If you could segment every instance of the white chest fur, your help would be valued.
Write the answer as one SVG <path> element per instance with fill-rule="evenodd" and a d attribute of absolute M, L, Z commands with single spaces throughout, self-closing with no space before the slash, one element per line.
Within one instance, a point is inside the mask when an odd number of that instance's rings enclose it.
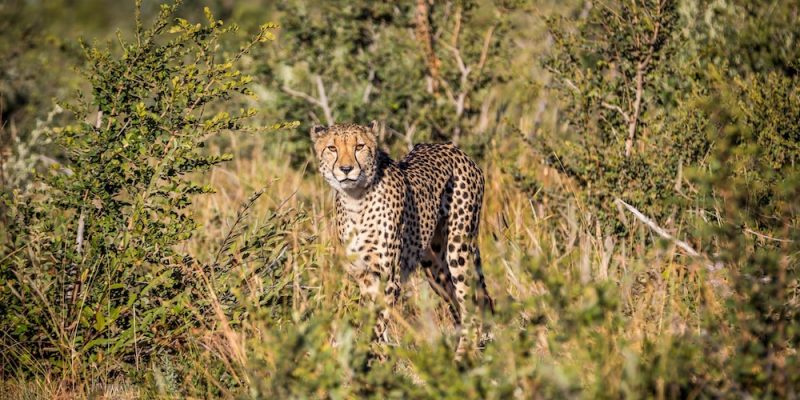
<path fill-rule="evenodd" d="M 348 273 L 354 276 L 360 276 L 368 267 L 363 261 L 362 251 L 365 243 L 365 232 L 361 229 L 362 223 L 366 209 L 367 201 L 366 196 L 361 198 L 354 198 L 343 194 L 339 194 L 337 211 L 337 217 L 341 225 L 340 229 L 341 241 L 344 246 L 346 254 L 351 261 L 346 268 Z"/>

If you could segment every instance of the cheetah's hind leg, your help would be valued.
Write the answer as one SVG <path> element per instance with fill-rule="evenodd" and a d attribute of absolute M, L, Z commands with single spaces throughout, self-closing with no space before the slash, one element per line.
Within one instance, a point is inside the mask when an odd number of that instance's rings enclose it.
<path fill-rule="evenodd" d="M 488 312 L 493 315 L 495 313 L 494 302 L 489 293 L 486 285 L 482 269 L 482 262 L 479 248 L 476 240 L 473 244 L 473 255 L 477 278 L 477 286 L 474 299 L 481 312 L 485 314 Z M 494 340 L 493 333 L 482 323 L 477 326 L 478 332 L 478 348 L 484 349 L 486 344 Z"/>
<path fill-rule="evenodd" d="M 444 223 L 441 219 L 436 227 L 432 238 L 430 247 L 423 253 L 421 264 L 428 282 L 432 288 L 444 301 L 453 320 L 454 324 L 458 325 L 460 320 L 457 303 L 454 294 L 455 289 L 446 262 L 446 254 L 445 250 L 446 234 Z"/>

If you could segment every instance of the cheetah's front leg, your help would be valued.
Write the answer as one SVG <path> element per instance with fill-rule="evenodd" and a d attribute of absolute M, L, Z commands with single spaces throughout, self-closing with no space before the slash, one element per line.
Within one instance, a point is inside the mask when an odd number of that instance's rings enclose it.
<path fill-rule="evenodd" d="M 373 332 L 373 339 L 379 343 L 389 343 L 388 325 L 391 318 L 392 310 L 398 301 L 399 295 L 399 283 L 391 272 L 389 274 L 372 271 L 364 275 L 360 281 L 361 290 L 362 296 L 366 296 L 372 303 L 372 306 L 376 314 L 376 320 Z"/>
<path fill-rule="evenodd" d="M 376 322 L 373 331 L 374 335 L 373 340 L 379 343 L 389 343 L 388 325 L 391 318 L 392 310 L 398 302 L 400 291 L 399 275 L 397 271 L 399 260 L 397 256 L 398 246 L 393 244 L 396 239 L 395 229 L 390 229 L 386 232 L 379 232 L 375 229 L 362 232 L 350 245 L 351 254 L 356 258 L 351 268 L 358 281 L 362 298 L 369 301 L 376 314 Z"/>

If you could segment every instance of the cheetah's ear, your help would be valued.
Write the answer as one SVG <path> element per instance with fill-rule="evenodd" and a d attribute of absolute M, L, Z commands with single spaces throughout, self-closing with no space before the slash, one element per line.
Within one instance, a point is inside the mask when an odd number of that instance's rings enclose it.
<path fill-rule="evenodd" d="M 312 140 L 313 141 L 317 141 L 318 139 L 326 134 L 328 128 L 321 125 L 313 125 L 311 128 L 310 132 L 310 136 Z"/>

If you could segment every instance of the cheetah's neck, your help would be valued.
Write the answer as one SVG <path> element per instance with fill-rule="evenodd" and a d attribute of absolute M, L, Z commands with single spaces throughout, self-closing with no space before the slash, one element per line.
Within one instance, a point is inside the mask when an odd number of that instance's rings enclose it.
<path fill-rule="evenodd" d="M 362 212 L 364 201 L 364 196 L 356 198 L 340 192 L 337 193 L 339 209 L 338 211 L 350 217 L 357 216 Z"/>

